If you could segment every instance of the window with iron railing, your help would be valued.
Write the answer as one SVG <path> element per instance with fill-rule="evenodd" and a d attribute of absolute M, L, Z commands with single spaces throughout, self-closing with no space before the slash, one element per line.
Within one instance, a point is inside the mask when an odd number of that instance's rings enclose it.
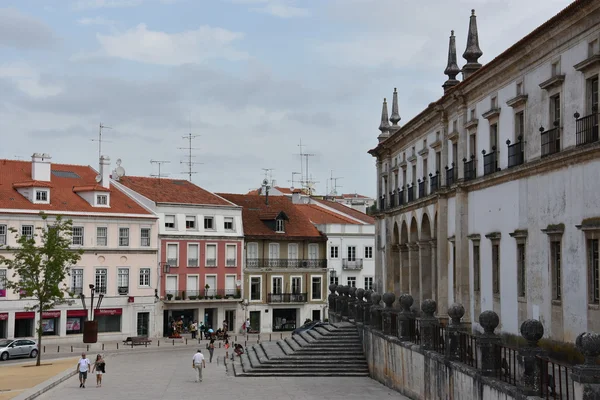
<path fill-rule="evenodd" d="M 167 264 L 172 267 L 177 267 L 178 265 L 178 245 L 176 244 L 167 244 Z"/>
<path fill-rule="evenodd" d="M 456 179 L 456 171 L 454 167 L 454 162 L 453 164 L 452 162 L 451 167 L 445 166 L 446 172 L 446 187 L 450 187 L 451 186 L 455 183 Z"/>
<path fill-rule="evenodd" d="M 119 228 L 119 246 L 129 246 L 129 228 Z"/>
<path fill-rule="evenodd" d="M 483 163 L 484 161 L 484 175 L 488 175 L 492 174 L 498 170 L 497 161 L 497 153 L 496 148 L 497 147 L 493 146 L 492 151 L 488 153 L 484 150 L 482 152 L 484 158 Z"/>
<path fill-rule="evenodd" d="M 518 136 L 518 142 L 511 144 L 511 140 L 507 140 L 506 143 L 508 147 L 508 168 L 520 165 L 524 163 L 524 150 L 523 145 L 522 136 Z"/>
<path fill-rule="evenodd" d="M 422 180 L 419 180 L 418 184 L 419 198 L 422 198 L 426 196 L 427 195 L 426 190 L 426 181 L 424 177 Z"/>
<path fill-rule="evenodd" d="M 70 290 L 72 294 L 78 295 L 82 293 L 83 293 L 83 269 L 79 268 L 72 268 L 70 274 L 71 272 L 71 288 Z"/>
<path fill-rule="evenodd" d="M 402 189 L 398 191 L 398 206 L 401 206 L 405 204 L 405 199 L 404 190 Z"/>
<path fill-rule="evenodd" d="M 127 295 L 129 292 L 129 269 L 127 268 L 118 268 L 118 277 L 117 275 L 118 280 L 117 284 L 118 288 L 118 294 L 121 295 Z"/>
<path fill-rule="evenodd" d="M 555 128 L 545 131 L 543 127 L 540 128 L 541 137 L 540 135 L 541 145 L 541 157 L 545 157 L 556 153 L 560 151 L 560 128 L 558 125 L 558 121 L 554 122 Z"/>
<path fill-rule="evenodd" d="M 574 116 L 576 120 L 576 145 L 580 146 L 591 143 L 596 143 L 599 139 L 598 118 L 597 109 L 592 114 L 580 118 L 580 114 L 575 112 Z"/>
<path fill-rule="evenodd" d="M 430 193 L 432 193 L 436 192 L 439 188 L 439 171 L 436 171 L 436 175 L 429 174 L 430 176 Z"/>
<path fill-rule="evenodd" d="M 475 156 L 471 155 L 470 161 L 463 157 L 464 169 L 464 180 L 467 181 L 472 180 L 476 178 L 476 163 Z"/>
<path fill-rule="evenodd" d="M 415 192 L 416 188 L 414 184 L 411 185 L 413 186 L 407 186 L 408 194 L 408 202 L 411 202 L 415 200 Z"/>
<path fill-rule="evenodd" d="M 150 245 L 150 228 L 141 228 L 140 233 L 141 239 L 141 243 L 140 243 L 142 247 L 149 247 Z"/>

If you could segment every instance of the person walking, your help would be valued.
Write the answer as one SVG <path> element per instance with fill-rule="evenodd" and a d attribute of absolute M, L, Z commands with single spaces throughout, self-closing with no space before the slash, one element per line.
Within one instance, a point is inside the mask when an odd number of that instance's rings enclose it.
<path fill-rule="evenodd" d="M 102 376 L 105 372 L 105 362 L 101 354 L 98 354 L 94 363 L 94 365 L 92 369 L 92 373 L 96 372 L 96 375 L 97 387 L 101 387 L 102 383 Z"/>
<path fill-rule="evenodd" d="M 208 347 L 210 356 L 209 361 L 211 363 L 212 363 L 213 355 L 215 346 L 214 345 L 215 340 L 213 339 L 211 339 L 209 344 Z"/>
<path fill-rule="evenodd" d="M 246 331 L 246 333 L 250 333 L 250 326 L 251 326 L 249 318 L 246 321 L 245 325 Z"/>
<path fill-rule="evenodd" d="M 87 377 L 87 375 L 90 370 L 90 360 L 87 358 L 85 353 L 82 353 L 79 361 L 77 365 L 77 370 L 79 373 L 80 388 L 85 388 L 85 384 Z"/>
<path fill-rule="evenodd" d="M 193 321 L 190 327 L 190 330 L 192 335 L 192 339 L 196 339 L 197 329 L 197 325 L 196 321 Z"/>
<path fill-rule="evenodd" d="M 224 346 L 226 353 L 226 354 L 225 358 L 227 359 L 229 358 L 228 354 L 228 350 L 230 346 L 229 341 L 226 337 L 225 341 Z"/>
<path fill-rule="evenodd" d="M 223 332 L 227 332 L 228 330 L 228 324 L 226 320 L 224 320 L 223 323 Z"/>
<path fill-rule="evenodd" d="M 197 353 L 194 354 L 192 362 L 192 367 L 197 370 L 198 375 L 195 381 L 196 382 L 202 382 L 202 369 L 205 368 L 205 360 L 203 354 L 202 355 L 200 348 L 199 350 L 198 348 Z"/>

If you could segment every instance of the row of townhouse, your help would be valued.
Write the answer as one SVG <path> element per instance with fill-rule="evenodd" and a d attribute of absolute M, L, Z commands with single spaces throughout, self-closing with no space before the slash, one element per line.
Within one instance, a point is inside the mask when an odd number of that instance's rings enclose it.
<path fill-rule="evenodd" d="M 600 332 L 599 182 L 595 177 L 600 166 L 600 145 L 598 133 L 598 80 L 600 72 L 600 1 L 577 0 L 484 66 L 477 61 L 481 55 L 475 13 L 471 14 L 463 69 L 458 68 L 454 34 L 450 38 L 444 95 L 403 126 L 399 126 L 398 93 L 394 90 L 391 117 L 384 100 L 378 146 L 369 152 L 377 159 L 377 181 L 379 194 L 377 232 L 377 290 L 412 294 L 417 305 L 428 297 L 437 300 L 439 317 L 446 317 L 448 306 L 454 302 L 462 303 L 466 309 L 465 320 L 478 329 L 478 315 L 486 309 L 499 313 L 501 331 L 517 334 L 520 324 L 529 317 L 540 320 L 546 328 L 545 335 L 557 340 L 574 341 L 578 332 Z M 460 71 L 463 75 L 462 82 L 455 79 Z"/>
<path fill-rule="evenodd" d="M 89 299 L 93 284 L 96 297 L 103 295 L 101 305 L 94 312 L 101 342 L 134 335 L 168 336 L 171 321 L 183 319 L 186 324 L 196 319 L 216 329 L 225 320 L 230 328 L 237 332 L 246 318 L 250 318 L 253 330 L 265 332 L 290 329 L 309 319 L 324 319 L 328 284 L 342 275 L 339 249 L 344 237 L 353 237 L 363 231 L 364 246 L 349 246 L 343 270 L 353 271 L 354 278 L 348 276 L 344 283 L 368 287 L 373 285 L 373 253 L 374 229 L 373 220 L 364 214 L 336 203 L 329 204 L 303 196 L 302 202 L 314 203 L 327 218 L 314 219 L 290 198 L 255 195 L 216 195 L 185 180 L 126 176 L 118 160 L 116 170 L 110 173 L 110 159 L 101 156 L 99 173 L 93 167 L 51 163 L 48 154 L 34 154 L 31 162 L 0 160 L 0 255 L 11 257 L 7 247 L 17 245 L 10 228 L 17 229 L 22 234 L 33 234 L 44 223 L 39 213 L 43 212 L 51 216 L 62 215 L 73 221 L 72 247 L 83 250 L 82 258 L 72 269 L 66 282 L 73 301 L 42 313 L 44 333 L 53 342 L 80 340 L 84 321 L 90 315 L 83 307 L 78 295 L 83 294 Z M 0 337 L 30 337 L 34 335 L 38 315 L 28 310 L 33 300 L 6 290 L 5 279 L 12 279 L 9 271 L 0 266 Z M 369 280 L 361 275 L 363 263 L 363 256 Z"/>

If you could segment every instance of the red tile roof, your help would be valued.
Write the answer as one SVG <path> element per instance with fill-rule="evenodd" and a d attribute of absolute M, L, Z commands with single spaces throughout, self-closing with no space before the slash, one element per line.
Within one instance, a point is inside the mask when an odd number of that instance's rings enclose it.
<path fill-rule="evenodd" d="M 114 213 L 138 214 L 142 216 L 154 216 L 128 196 L 114 187 L 110 187 L 110 207 L 94 207 L 73 191 L 73 187 L 90 186 L 96 186 L 95 177 L 99 174 L 92 167 L 79 165 L 51 164 L 51 170 L 72 173 L 73 177 L 56 176 L 53 172 L 50 176 L 51 182 L 37 182 L 32 180 L 31 171 L 32 167 L 30 161 L 0 160 L 0 209 L 52 211 L 59 212 L 69 216 L 69 212 L 84 212 L 108 214 Z M 34 204 L 15 189 L 15 182 L 18 186 L 25 183 L 29 184 L 21 187 L 31 187 L 38 186 L 38 183 L 43 183 L 42 187 L 50 187 L 50 204 Z M 30 186 L 30 182 L 36 183 Z"/>
<path fill-rule="evenodd" d="M 81 192 L 99 191 L 102 192 L 109 192 L 110 190 L 100 185 L 95 185 L 74 186 L 72 191 L 76 193 Z"/>
<path fill-rule="evenodd" d="M 125 176 L 120 178 L 119 182 L 125 186 L 153 201 L 157 203 L 166 203 L 187 204 L 204 205 L 231 206 L 231 203 L 216 195 L 188 181 L 175 179 Z"/>
<path fill-rule="evenodd" d="M 342 194 L 341 197 L 346 199 L 347 198 L 356 198 L 369 199 L 369 197 L 363 195 L 357 194 Z"/>
<path fill-rule="evenodd" d="M 326 240 L 326 237 L 320 233 L 298 206 L 293 204 L 290 199 L 284 196 L 277 196 L 269 197 L 269 204 L 265 205 L 265 196 L 236 194 L 218 194 L 222 197 L 242 207 L 242 216 L 245 236 L 252 238 L 283 240 L 291 240 L 306 239 L 320 241 Z M 278 214 L 283 211 L 289 219 L 285 224 L 285 233 L 277 233 L 267 225 L 266 221 L 261 220 L 261 216 L 268 214 Z"/>
<path fill-rule="evenodd" d="M 334 209 L 350 216 L 366 223 L 371 224 L 375 224 L 375 219 L 372 217 L 355 209 L 333 201 L 317 199 L 313 199 L 316 201 L 326 206 Z"/>
<path fill-rule="evenodd" d="M 304 204 L 300 205 L 296 205 L 311 221 L 314 224 L 360 224 L 360 223 L 352 219 L 346 217 L 340 214 L 326 209 L 318 205 L 312 204 Z"/>
<path fill-rule="evenodd" d="M 19 188 L 25 188 L 40 187 L 44 187 L 49 188 L 53 185 L 49 182 L 39 181 L 33 180 L 29 180 L 27 181 L 13 183 L 12 187 L 16 189 Z"/>

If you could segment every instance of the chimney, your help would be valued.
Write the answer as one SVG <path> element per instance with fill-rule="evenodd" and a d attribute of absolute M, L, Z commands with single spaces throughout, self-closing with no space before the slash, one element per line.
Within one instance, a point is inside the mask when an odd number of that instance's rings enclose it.
<path fill-rule="evenodd" d="M 467 47 L 462 57 L 468 62 L 463 67 L 462 72 L 463 76 L 463 80 L 467 79 L 471 75 L 483 66 L 478 62 L 478 58 L 484 55 L 479 46 L 477 25 L 475 11 L 473 8 L 470 19 L 467 42 Z"/>
<path fill-rule="evenodd" d="M 101 156 L 100 159 L 100 169 L 99 173 L 101 177 L 101 185 L 105 188 L 109 189 L 110 187 L 110 158 L 107 156 Z"/>
<path fill-rule="evenodd" d="M 293 192 L 292 195 L 292 203 L 295 204 L 302 204 L 301 197 L 302 197 L 300 192 Z"/>
<path fill-rule="evenodd" d="M 460 71 L 457 62 L 456 48 L 454 32 L 452 29 L 449 40 L 448 61 L 444 74 L 449 77 L 443 85 L 444 91 L 445 95 L 452 87 L 456 86 L 459 82 L 456 77 Z"/>
<path fill-rule="evenodd" d="M 33 180 L 40 181 L 51 182 L 51 158 L 48 154 L 44 153 L 34 153 L 32 156 L 32 167 L 31 174 Z"/>

